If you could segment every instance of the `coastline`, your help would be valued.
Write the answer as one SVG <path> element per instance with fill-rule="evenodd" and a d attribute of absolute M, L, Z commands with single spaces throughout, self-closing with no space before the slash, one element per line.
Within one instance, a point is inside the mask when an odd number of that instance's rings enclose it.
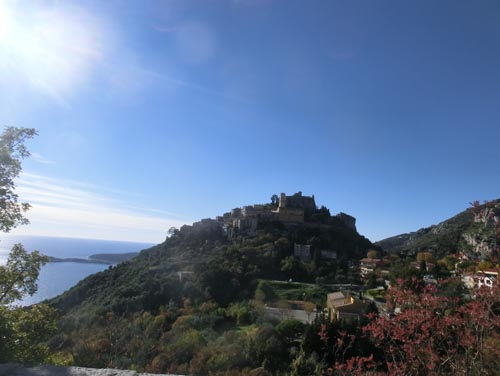
<path fill-rule="evenodd" d="M 60 258 L 52 256 L 48 256 L 49 258 L 49 263 L 62 263 L 66 262 L 86 264 L 95 264 L 114 265 L 131 259 L 139 254 L 138 252 L 128 252 L 130 253 L 107 254 L 94 254 L 87 257 L 89 258 Z"/>

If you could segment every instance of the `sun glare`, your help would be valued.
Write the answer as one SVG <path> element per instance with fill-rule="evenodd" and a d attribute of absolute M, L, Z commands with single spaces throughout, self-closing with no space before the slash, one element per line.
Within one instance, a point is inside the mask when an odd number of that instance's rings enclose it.
<path fill-rule="evenodd" d="M 4 44 L 3 43 L 8 37 L 9 32 L 12 26 L 11 27 L 12 21 L 12 17 L 10 13 L 9 8 L 4 3 L 0 3 L 0 43 Z"/>
<path fill-rule="evenodd" d="M 82 83 L 90 74 L 94 63 L 100 58 L 102 44 L 98 43 L 100 35 L 94 21 L 85 13 L 79 9 L 72 8 L 68 9 L 61 8 L 43 9 L 31 6 L 25 8 L 19 3 L 2 3 L 0 7 L 0 74 L 3 79 L 28 85 L 32 89 L 48 94 L 60 100 L 64 100 L 64 96 L 78 84 Z"/>

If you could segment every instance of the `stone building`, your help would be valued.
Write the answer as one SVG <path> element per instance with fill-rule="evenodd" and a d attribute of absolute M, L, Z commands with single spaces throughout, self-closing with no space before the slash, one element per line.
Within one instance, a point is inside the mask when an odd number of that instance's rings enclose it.
<path fill-rule="evenodd" d="M 300 208 L 304 210 L 308 210 L 312 211 L 316 210 L 316 206 L 315 202 L 314 195 L 310 196 L 303 196 L 301 191 L 300 191 L 291 196 L 286 196 L 285 193 L 281 193 L 279 203 L 279 207 Z"/>
<path fill-rule="evenodd" d="M 267 218 L 271 217 L 272 212 L 270 209 L 266 209 L 266 205 L 261 205 L 257 204 L 255 205 L 245 206 L 241 208 L 241 215 L 244 217 L 255 217 L 260 219 L 263 218 Z"/>
<path fill-rule="evenodd" d="M 382 260 L 380 259 L 379 259 L 364 258 L 360 260 L 360 273 L 362 278 L 365 278 L 375 271 L 376 268 L 382 264 Z"/>
<path fill-rule="evenodd" d="M 294 243 L 294 256 L 304 262 L 307 262 L 311 260 L 311 247 L 310 245 L 306 245 Z"/>
<path fill-rule="evenodd" d="M 244 217 L 252 217 L 256 215 L 255 210 L 253 206 L 245 206 L 241 208 L 241 215 Z"/>
<path fill-rule="evenodd" d="M 221 216 L 216 217 L 215 221 L 219 226 L 226 237 L 233 240 L 242 237 L 256 236 L 260 223 L 264 226 L 266 222 L 271 222 L 278 221 L 287 224 L 301 224 L 308 220 L 314 221 L 314 216 L 318 211 L 315 201 L 314 195 L 310 196 L 304 196 L 300 191 L 292 195 L 288 196 L 284 193 L 280 194 L 278 206 L 274 211 L 274 206 L 270 204 L 261 204 L 249 205 L 239 208 L 235 208 Z M 339 213 L 336 217 L 348 226 L 355 230 L 355 218 L 345 213 Z M 322 259 L 335 259 L 337 255 L 335 251 L 331 250 L 320 250 Z M 312 257 L 304 254 L 302 258 Z"/>
<path fill-rule="evenodd" d="M 231 210 L 231 216 L 234 218 L 240 216 L 241 216 L 241 212 L 242 212 L 241 208 L 235 208 Z"/>
<path fill-rule="evenodd" d="M 281 193 L 280 196 L 278 208 L 276 212 L 278 215 L 278 220 L 282 222 L 291 222 L 304 223 L 304 215 L 306 211 L 312 211 L 316 210 L 316 206 L 314 198 L 314 194 L 312 197 L 306 196 L 302 196 L 302 192 L 298 192 L 291 196 L 286 196 L 285 193 Z"/>
<path fill-rule="evenodd" d="M 257 222 L 257 218 L 253 217 L 246 217 L 244 218 L 240 218 L 235 220 L 233 224 L 233 227 L 238 228 L 238 233 L 241 235 L 251 236 L 255 236 L 256 235 L 258 220 Z"/>
<path fill-rule="evenodd" d="M 333 320 L 343 320 L 349 322 L 357 322 L 365 315 L 370 304 L 359 299 L 354 299 L 350 292 L 342 292 L 338 291 L 327 294 L 327 308 L 330 314 L 330 318 Z"/>

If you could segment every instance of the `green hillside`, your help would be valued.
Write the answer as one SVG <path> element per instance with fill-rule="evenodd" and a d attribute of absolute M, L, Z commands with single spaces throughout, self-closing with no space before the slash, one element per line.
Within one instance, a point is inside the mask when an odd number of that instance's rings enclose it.
<path fill-rule="evenodd" d="M 203 220 L 192 225 L 169 231 L 169 236 L 163 243 L 143 251 L 135 258 L 88 277 L 63 294 L 48 302 L 61 313 L 60 332 L 51 341 L 51 347 L 77 365 L 97 367 L 113 366 L 151 371 L 188 373 L 197 368 L 193 364 L 197 356 L 208 356 L 203 349 L 231 346 L 232 350 L 244 345 L 241 354 L 247 354 L 244 361 L 235 353 L 236 360 L 216 365 L 213 369 L 256 368 L 269 356 L 278 364 L 267 367 L 286 370 L 289 366 L 287 354 L 276 358 L 272 354 L 248 355 L 250 343 L 277 335 L 275 330 L 267 329 L 261 312 L 263 303 L 270 301 L 258 281 L 267 280 L 295 281 L 306 283 L 350 283 L 360 281 L 357 273 L 349 268 L 348 261 L 362 258 L 374 245 L 356 231 L 353 218 L 346 215 L 332 217 L 326 208 L 304 211 L 303 221 L 283 221 L 277 218 L 272 205 L 262 208 L 263 216 L 252 222 L 255 228 L 241 226 L 245 217 L 236 210 L 232 221 L 222 219 L 227 213 L 215 220 Z M 324 301 L 316 292 L 323 290 L 307 287 L 295 294 L 276 293 L 277 299 L 306 298 L 313 304 Z M 305 259 L 293 256 L 298 245 L 305 250 Z M 240 224 L 239 232 L 227 228 L 226 223 Z M 336 260 L 325 256 L 325 250 L 336 255 Z M 115 344 L 108 342 L 114 337 Z"/>
<path fill-rule="evenodd" d="M 402 234 L 382 240 L 376 243 L 387 252 L 394 253 L 414 254 L 420 251 L 432 251 L 436 257 L 442 257 L 448 254 L 455 253 L 465 253 L 474 258 L 486 257 L 487 253 L 491 251 L 495 247 L 496 241 L 495 236 L 494 215 L 500 215 L 500 200 L 493 200 L 473 208 L 467 209 L 455 216 L 438 224 L 409 233 Z M 488 218 L 488 213 L 493 213 Z"/>

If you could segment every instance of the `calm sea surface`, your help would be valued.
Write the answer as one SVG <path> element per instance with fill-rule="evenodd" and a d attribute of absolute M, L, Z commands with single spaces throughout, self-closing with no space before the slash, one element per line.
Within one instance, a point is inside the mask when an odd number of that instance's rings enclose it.
<path fill-rule="evenodd" d="M 62 258 L 69 258 L 73 257 L 84 258 L 96 253 L 118 253 L 137 252 L 143 249 L 151 247 L 154 244 L 84 239 L 26 236 L 13 236 L 5 235 L 0 237 L 0 264 L 4 264 L 7 260 L 8 254 L 13 244 L 22 243 L 28 251 L 37 250 L 46 255 Z M 89 275 L 107 269 L 109 265 L 97 264 L 84 264 L 68 262 L 62 263 L 49 263 L 42 267 L 39 277 L 38 290 L 35 295 L 23 299 L 19 304 L 26 305 L 33 304 L 58 295 L 67 290 L 79 281 Z"/>

